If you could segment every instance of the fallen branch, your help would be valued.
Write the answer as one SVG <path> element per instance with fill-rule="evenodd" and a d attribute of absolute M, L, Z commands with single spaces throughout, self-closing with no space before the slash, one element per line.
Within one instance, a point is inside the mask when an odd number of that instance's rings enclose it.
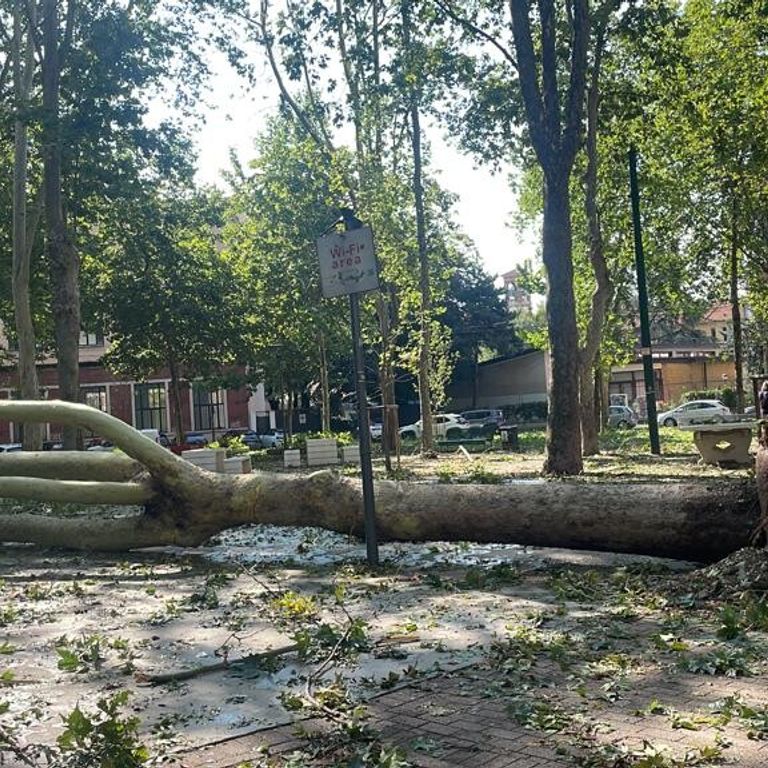
<path fill-rule="evenodd" d="M 74 480 L 55 480 L 27 477 L 1 477 L 0 482 L 0 496 L 21 499 L 44 499 L 55 502 L 88 504 L 143 505 L 154 497 L 154 491 L 145 484 L 129 482 L 97 482 Z"/>

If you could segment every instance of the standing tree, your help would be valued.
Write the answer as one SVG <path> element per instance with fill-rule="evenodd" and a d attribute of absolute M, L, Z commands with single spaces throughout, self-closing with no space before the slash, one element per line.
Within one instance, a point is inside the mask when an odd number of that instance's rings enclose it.
<path fill-rule="evenodd" d="M 495 29 L 490 33 L 484 20 L 461 15 L 448 0 L 436 0 L 437 6 L 476 42 L 480 41 L 501 57 L 501 64 L 482 56 L 478 62 L 469 54 L 458 55 L 460 81 L 471 79 L 468 115 L 454 116 L 453 123 L 469 148 L 492 159 L 508 155 L 517 139 L 513 124 L 523 124 L 543 177 L 542 255 L 547 274 L 547 314 L 552 373 L 549 400 L 546 471 L 555 474 L 577 474 L 582 468 L 579 399 L 579 356 L 573 278 L 570 179 L 582 132 L 590 31 L 590 21 L 587 0 L 561 4 L 551 0 L 509 2 L 507 18 L 504 4 L 493 2 L 481 3 Z M 483 118 L 493 123 L 477 137 L 469 135 Z M 502 40 L 506 31 L 511 31 L 514 51 Z M 482 143 L 487 135 L 491 144 Z"/>
<path fill-rule="evenodd" d="M 477 256 L 470 251 L 469 258 L 459 265 L 451 276 L 450 287 L 445 298 L 446 311 L 442 320 L 451 330 L 453 337 L 452 348 L 457 358 L 455 379 L 472 380 L 472 407 L 477 407 L 478 366 L 482 357 L 508 354 L 522 347 L 522 342 L 516 337 L 511 316 L 507 309 L 502 293 L 494 284 L 493 278 L 485 272 Z"/>
<path fill-rule="evenodd" d="M 110 348 L 104 359 L 106 365 L 117 372 L 141 380 L 163 368 L 168 368 L 177 440 L 183 441 L 181 392 L 183 380 L 203 379 L 213 385 L 227 376 L 227 368 L 243 361 L 248 347 L 246 285 L 217 245 L 217 229 L 221 224 L 222 201 L 215 195 L 199 194 L 185 197 L 182 190 L 174 190 L 173 195 L 148 201 L 140 199 L 130 208 L 125 209 L 121 231 L 111 233 L 114 243 L 102 242 L 102 251 L 92 256 L 90 281 L 96 293 L 94 312 L 110 341 Z"/>
<path fill-rule="evenodd" d="M 42 116 L 43 192 L 45 217 L 46 251 L 51 276 L 53 317 L 55 333 L 59 391 L 62 398 L 72 402 L 79 401 L 79 342 L 81 329 L 79 275 L 80 262 L 78 252 L 71 237 L 64 213 L 62 168 L 61 103 L 60 86 L 63 62 L 71 42 L 76 9 L 74 0 L 69 0 L 63 26 L 59 15 L 59 0 L 43 0 L 42 21 Z M 63 444 L 65 449 L 74 449 L 77 444 L 77 430 L 70 425 L 65 425 L 63 431 Z"/>
<path fill-rule="evenodd" d="M 19 391 L 22 399 L 33 400 L 40 398 L 36 363 L 37 359 L 36 337 L 30 297 L 31 262 L 38 221 L 39 204 L 34 211 L 32 217 L 28 217 L 29 135 L 28 123 L 32 88 L 36 65 L 34 55 L 34 30 L 36 23 L 36 9 L 33 3 L 29 8 L 29 19 L 21 0 L 16 0 L 13 5 L 13 38 L 10 58 L 13 69 L 13 92 L 16 111 L 14 122 L 12 282 L 12 292 L 18 353 Z M 24 450 L 40 450 L 42 446 L 42 431 L 39 424 L 24 425 L 22 438 Z"/>

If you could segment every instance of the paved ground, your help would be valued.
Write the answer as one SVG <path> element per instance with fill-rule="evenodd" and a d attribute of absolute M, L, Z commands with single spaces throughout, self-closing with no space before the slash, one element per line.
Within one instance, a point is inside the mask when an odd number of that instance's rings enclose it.
<path fill-rule="evenodd" d="M 550 684 L 534 695 L 533 704 L 552 701 L 578 714 L 562 728 L 554 721 L 548 731 L 521 724 L 510 711 L 519 700 L 516 689 L 499 670 L 478 665 L 452 674 L 423 680 L 375 698 L 369 703 L 370 723 L 386 745 L 399 745 L 412 765 L 421 768 L 447 768 L 452 765 L 479 768 L 555 768 L 578 765 L 578 758 L 589 758 L 586 765 L 610 768 L 634 765 L 643 749 L 658 760 L 642 763 L 662 768 L 726 763 L 747 768 L 768 767 L 768 741 L 751 738 L 742 722 L 714 723 L 711 704 L 732 695 L 755 704 L 768 702 L 765 680 L 685 675 L 663 680 L 647 676 L 629 681 L 619 700 L 597 703 L 597 717 L 593 690 L 569 690 L 568 675 L 552 666 Z M 267 753 L 276 760 L 275 765 L 309 744 L 295 726 L 283 726 L 203 747 L 180 756 L 179 768 L 234 768 L 250 761 L 257 766 Z M 318 719 L 302 722 L 305 733 L 323 734 L 329 725 Z M 338 765 L 331 760 L 310 758 L 290 765 L 315 766 Z M 664 710 L 656 714 L 640 714 L 655 699 Z M 588 726 L 578 717 L 579 707 L 584 714 L 589 710 Z M 621 756 L 635 751 L 634 759 Z"/>

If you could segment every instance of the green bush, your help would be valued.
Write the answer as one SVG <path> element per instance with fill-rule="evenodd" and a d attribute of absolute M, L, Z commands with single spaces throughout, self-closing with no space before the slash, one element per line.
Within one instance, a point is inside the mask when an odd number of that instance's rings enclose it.
<path fill-rule="evenodd" d="M 291 439 L 291 448 L 306 449 L 306 440 L 313 439 L 335 439 L 339 445 L 349 445 L 355 443 L 356 439 L 351 432 L 341 432 L 337 433 L 329 432 L 309 432 L 294 434 Z"/>
<path fill-rule="evenodd" d="M 504 412 L 505 421 L 510 422 L 545 421 L 547 417 L 548 405 L 546 401 L 532 401 L 534 402 L 522 403 L 511 406 L 505 406 L 503 410 Z"/>
<path fill-rule="evenodd" d="M 225 448 L 227 452 L 226 454 L 228 458 L 236 456 L 249 454 L 251 449 L 245 444 L 241 436 L 229 437 L 225 442 L 216 441 L 208 444 L 207 448 Z"/>

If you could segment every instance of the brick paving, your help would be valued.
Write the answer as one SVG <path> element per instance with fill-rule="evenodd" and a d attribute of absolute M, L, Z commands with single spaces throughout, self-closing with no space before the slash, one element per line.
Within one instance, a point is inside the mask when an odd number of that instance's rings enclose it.
<path fill-rule="evenodd" d="M 500 687 L 500 673 L 482 665 L 422 680 L 368 701 L 369 723 L 386 745 L 399 746 L 416 768 L 448 768 L 455 765 L 470 768 L 562 768 L 575 765 L 573 754 L 589 752 L 583 742 L 575 748 L 562 733 L 545 733 L 520 725 L 507 710 L 515 695 L 515 686 Z M 661 746 L 677 757 L 702 747 L 721 745 L 726 763 L 744 768 L 766 768 L 768 764 L 768 742 L 748 738 L 746 729 L 733 722 L 719 728 L 701 726 L 699 731 L 675 728 L 671 718 L 660 715 L 638 715 L 654 698 L 680 713 L 707 713 L 713 701 L 738 694 L 752 705 L 766 706 L 768 697 L 764 678 L 721 678 L 682 674 L 660 680 L 649 674 L 628 680 L 629 689 L 616 701 L 600 701 L 590 696 L 587 708 L 583 695 L 567 690 L 565 672 L 559 672 L 535 699 L 539 701 L 556 701 L 570 711 L 579 706 L 588 713 L 590 721 L 599 723 L 591 743 L 620 745 L 632 749 L 641 749 L 646 742 Z M 177 768 L 235 768 L 250 760 L 255 762 L 267 752 L 272 756 L 286 756 L 308 743 L 303 734 L 323 734 L 330 728 L 325 721 L 313 719 L 292 725 L 276 727 L 192 750 L 178 756 Z M 331 765 L 321 761 L 315 765 Z"/>

